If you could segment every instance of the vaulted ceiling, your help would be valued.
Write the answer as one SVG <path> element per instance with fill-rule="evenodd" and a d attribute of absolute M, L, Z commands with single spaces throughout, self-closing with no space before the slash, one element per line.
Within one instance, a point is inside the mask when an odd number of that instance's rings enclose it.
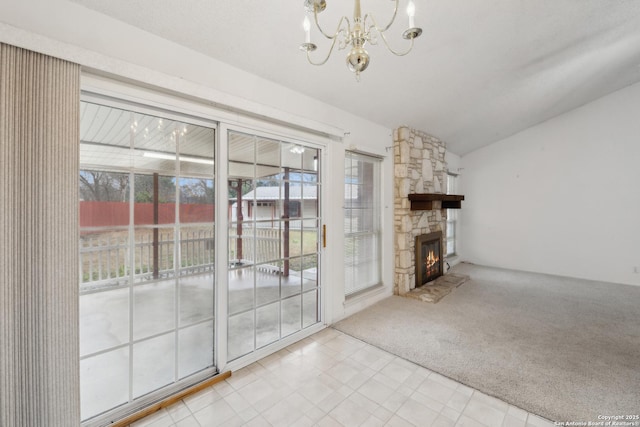
<path fill-rule="evenodd" d="M 309 65 L 298 47 L 305 40 L 302 28 L 303 1 L 209 0 L 72 0 L 77 3 L 165 38 L 390 128 L 406 125 L 425 131 L 445 141 L 451 151 L 461 155 L 522 130 L 631 84 L 640 81 L 640 2 L 636 0 L 416 0 L 416 25 L 424 29 L 412 52 L 404 57 L 393 56 L 382 45 L 366 46 L 372 61 L 359 83 L 345 65 L 346 50 L 337 50 L 323 67 Z M 326 28 L 335 28 L 339 15 L 352 15 L 353 4 L 349 1 L 327 0 L 327 9 L 319 18 Z M 381 23 L 387 20 L 393 8 L 390 0 L 362 0 L 363 12 L 371 11 Z M 390 31 L 389 41 L 395 48 L 402 48 L 404 41 L 400 36 L 407 25 L 406 0 L 401 0 L 398 22 Z M 311 40 L 320 45 L 318 56 L 322 56 L 329 46 L 313 31 Z"/>

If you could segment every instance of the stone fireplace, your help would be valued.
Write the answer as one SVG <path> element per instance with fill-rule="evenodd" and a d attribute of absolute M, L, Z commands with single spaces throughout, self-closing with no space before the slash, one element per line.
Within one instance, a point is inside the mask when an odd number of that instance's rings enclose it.
<path fill-rule="evenodd" d="M 412 210 L 408 195 L 419 193 L 446 193 L 446 182 L 445 144 L 438 139 L 423 132 L 405 127 L 394 130 L 394 220 L 395 242 L 395 263 L 394 294 L 404 295 L 416 287 L 416 257 L 416 237 L 438 233 L 440 251 L 439 262 L 440 274 L 444 273 L 442 266 L 444 255 L 446 228 L 446 210 L 441 209 L 441 201 L 433 201 L 432 210 Z M 418 256 L 423 257 L 420 251 Z"/>

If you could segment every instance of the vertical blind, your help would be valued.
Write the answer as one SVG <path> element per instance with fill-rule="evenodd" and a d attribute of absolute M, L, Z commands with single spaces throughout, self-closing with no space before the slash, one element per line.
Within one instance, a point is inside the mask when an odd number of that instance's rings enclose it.
<path fill-rule="evenodd" d="M 0 235 L 0 364 L 0 426 L 67 426 L 79 424 L 78 291 L 77 223 L 80 66 L 30 51 L 0 43 L 0 221 L 2 228 Z"/>
<path fill-rule="evenodd" d="M 344 213 L 345 248 L 345 296 L 351 295 L 381 283 L 380 218 L 381 214 L 380 203 L 380 158 L 352 152 L 345 152 L 345 186 Z"/>

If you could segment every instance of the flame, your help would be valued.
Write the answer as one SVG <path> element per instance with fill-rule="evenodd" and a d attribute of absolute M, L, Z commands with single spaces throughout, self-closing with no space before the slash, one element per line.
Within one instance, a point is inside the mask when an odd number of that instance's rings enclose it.
<path fill-rule="evenodd" d="M 427 257 L 425 258 L 425 262 L 428 270 L 429 270 L 439 261 L 439 257 L 436 257 L 433 250 L 430 250 Z"/>
<path fill-rule="evenodd" d="M 435 254 L 433 250 L 429 250 L 429 253 L 425 259 L 426 271 L 426 280 L 430 280 L 434 275 L 439 275 L 440 267 L 438 263 L 440 258 Z"/>

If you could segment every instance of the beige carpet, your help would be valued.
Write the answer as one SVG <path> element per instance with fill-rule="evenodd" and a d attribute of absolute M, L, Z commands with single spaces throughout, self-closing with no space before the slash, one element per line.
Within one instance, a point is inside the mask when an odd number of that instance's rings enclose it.
<path fill-rule="evenodd" d="M 461 264 L 451 272 L 469 275 L 472 279 L 435 304 L 395 296 L 387 299 L 334 325 L 336 329 L 529 411 L 555 421 L 598 421 L 598 415 L 640 414 L 640 287 L 590 281 Z"/>

